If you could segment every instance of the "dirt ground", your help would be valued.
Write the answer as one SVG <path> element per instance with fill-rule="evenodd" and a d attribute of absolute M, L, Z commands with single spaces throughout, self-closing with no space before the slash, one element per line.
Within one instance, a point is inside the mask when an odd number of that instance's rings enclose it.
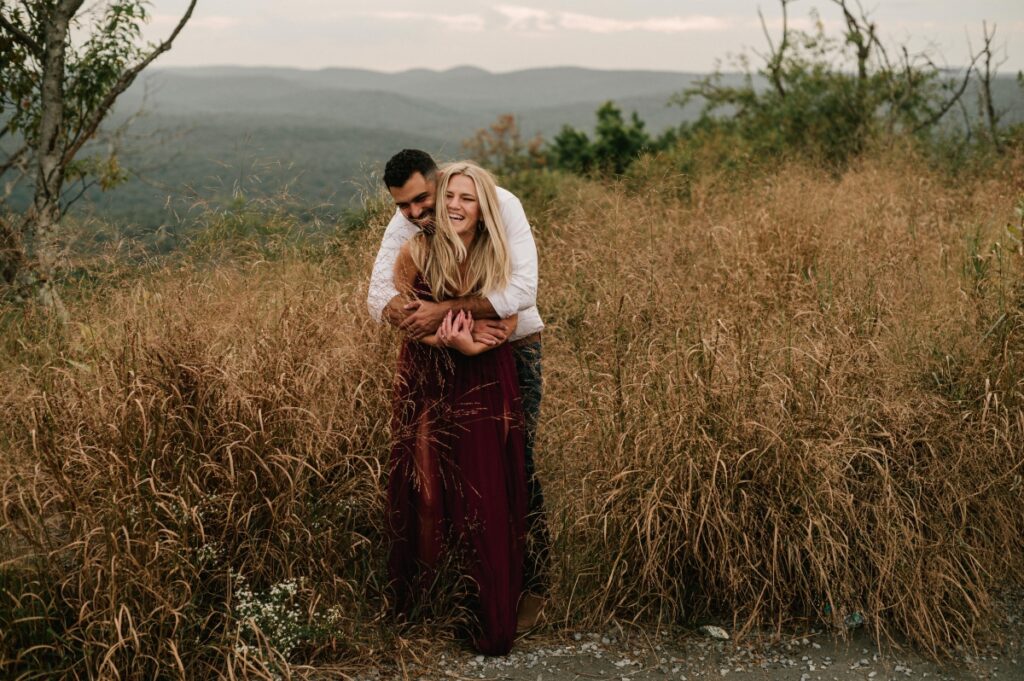
<path fill-rule="evenodd" d="M 369 681 L 404 678 L 419 679 L 486 679 L 496 681 L 583 681 L 596 678 L 614 681 L 722 680 L 735 681 L 900 681 L 930 679 L 937 681 L 988 680 L 1024 681 L 1024 598 L 1014 597 L 999 623 L 995 623 L 996 639 L 978 650 L 951 650 L 947 661 L 938 663 L 906 647 L 891 644 L 880 650 L 864 627 L 853 631 L 844 641 L 815 628 L 789 632 L 781 638 L 764 633 L 747 634 L 740 642 L 715 640 L 699 629 L 663 633 L 619 626 L 603 632 L 584 631 L 540 632 L 519 641 L 509 656 L 488 658 L 460 648 L 441 652 L 433 659 L 436 667 L 406 668 L 403 673 L 383 669 L 370 669 L 356 678 Z"/>

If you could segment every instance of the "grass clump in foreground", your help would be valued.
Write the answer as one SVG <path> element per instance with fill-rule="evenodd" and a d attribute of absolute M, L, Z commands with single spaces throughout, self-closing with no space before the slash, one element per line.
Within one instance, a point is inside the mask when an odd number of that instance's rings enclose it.
<path fill-rule="evenodd" d="M 537 453 L 555 542 L 554 613 L 575 626 L 594 625 L 613 617 L 668 624 L 724 615 L 743 629 L 814 617 L 839 627 L 848 613 L 862 612 L 878 637 L 899 636 L 935 655 L 983 636 L 998 587 L 1019 581 L 1024 544 L 1024 286 L 1018 226 L 1024 168 L 1018 159 L 969 181 L 931 173 L 908 152 L 864 158 L 837 178 L 797 164 L 737 187 L 686 177 L 686 192 L 673 191 L 671 175 L 646 181 L 639 171 L 624 185 L 554 179 L 553 204 L 532 211 L 542 261 L 540 306 L 546 319 L 546 391 Z M 367 321 L 364 304 L 366 279 L 380 231 L 349 235 L 327 252 L 175 262 L 137 279 L 68 296 L 75 325 L 63 336 L 5 314 L 0 471 L 0 669 L 7 675 L 37 672 L 83 677 L 295 675 L 317 666 L 409 657 L 412 631 L 395 629 L 385 612 L 381 489 L 389 445 L 390 393 L 397 338 Z"/>

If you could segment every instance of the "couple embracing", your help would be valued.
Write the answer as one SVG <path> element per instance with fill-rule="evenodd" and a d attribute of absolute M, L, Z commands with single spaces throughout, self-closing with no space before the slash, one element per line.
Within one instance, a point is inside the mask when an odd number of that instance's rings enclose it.
<path fill-rule="evenodd" d="M 496 185 L 490 174 L 470 161 L 438 167 L 426 152 L 404 149 L 386 164 L 384 181 L 398 209 L 387 228 L 373 268 L 368 299 L 370 314 L 405 331 L 399 356 L 392 420 L 392 446 L 388 485 L 389 570 L 397 612 L 408 613 L 424 602 L 443 565 L 467 580 L 473 622 L 470 636 L 480 653 L 507 654 L 518 632 L 535 625 L 547 593 L 547 560 L 549 541 L 541 491 L 533 465 L 533 446 L 541 395 L 541 320 L 536 307 L 538 268 L 534 239 L 519 199 Z"/>

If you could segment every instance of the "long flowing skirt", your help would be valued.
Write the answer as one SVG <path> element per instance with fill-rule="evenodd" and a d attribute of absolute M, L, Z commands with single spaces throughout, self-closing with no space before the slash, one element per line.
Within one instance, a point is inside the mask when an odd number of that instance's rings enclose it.
<path fill-rule="evenodd" d="M 470 635 L 479 652 L 495 655 L 508 653 L 515 637 L 517 607 L 522 585 L 527 504 L 524 457 L 524 426 L 514 359 L 510 347 L 502 346 L 473 357 L 408 341 L 401 348 L 395 390 L 392 429 L 394 440 L 389 469 L 388 518 L 391 541 L 389 568 L 397 611 L 409 613 L 426 593 L 440 565 L 456 565 L 470 586 L 470 604 L 476 622 Z"/>

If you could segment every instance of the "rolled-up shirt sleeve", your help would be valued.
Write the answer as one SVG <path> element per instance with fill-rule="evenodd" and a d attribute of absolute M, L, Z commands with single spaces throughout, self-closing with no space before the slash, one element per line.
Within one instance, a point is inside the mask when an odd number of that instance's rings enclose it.
<path fill-rule="evenodd" d="M 511 274 L 509 284 L 504 290 L 491 292 L 486 295 L 499 318 L 506 318 L 536 305 L 536 298 L 538 283 L 538 263 L 536 247 L 530 226 L 520 200 L 509 192 L 501 190 L 499 197 L 501 215 L 505 225 L 511 264 Z"/>
<path fill-rule="evenodd" d="M 399 294 L 394 283 L 394 268 L 400 250 L 405 241 L 415 233 L 417 229 L 397 210 L 387 227 L 374 263 L 367 298 L 367 308 L 372 318 L 378 322 L 383 321 L 383 311 L 392 298 Z"/>

